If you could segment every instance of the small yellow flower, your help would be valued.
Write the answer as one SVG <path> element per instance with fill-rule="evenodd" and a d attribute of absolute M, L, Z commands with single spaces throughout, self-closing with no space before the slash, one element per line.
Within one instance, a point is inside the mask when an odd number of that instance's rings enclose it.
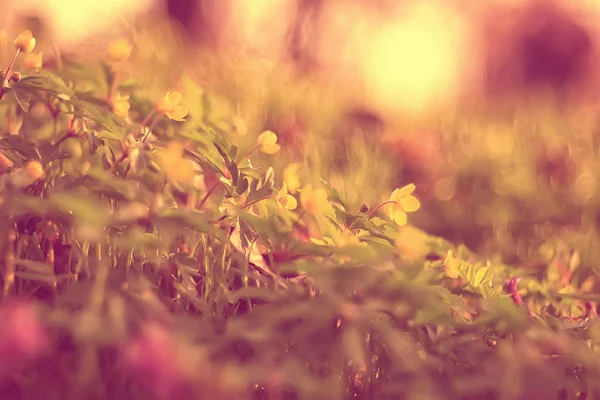
<path fill-rule="evenodd" d="M 239 116 L 234 116 L 232 119 L 232 126 L 234 133 L 240 136 L 242 136 L 246 135 L 247 131 L 247 126 L 244 120 L 244 119 Z"/>
<path fill-rule="evenodd" d="M 443 261 L 443 264 L 447 275 L 451 278 L 455 279 L 460 276 L 460 272 L 459 268 L 461 261 L 453 256 L 452 250 L 449 250 Z"/>
<path fill-rule="evenodd" d="M 26 165 L 25 170 L 25 171 L 30 178 L 36 180 L 40 178 L 44 175 L 44 171 L 42 166 L 40 162 L 36 161 L 31 161 Z"/>
<path fill-rule="evenodd" d="M 27 30 L 21 32 L 14 41 L 14 44 L 17 49 L 25 53 L 31 53 L 35 49 L 36 43 L 36 39 L 33 35 L 31 31 Z"/>
<path fill-rule="evenodd" d="M 119 62 L 127 60 L 131 55 L 133 47 L 126 39 L 118 39 L 110 43 L 108 50 L 108 54 L 110 59 L 115 62 Z"/>
<path fill-rule="evenodd" d="M 29 70 L 33 70 L 42 68 L 43 62 L 43 53 L 41 52 L 33 53 L 33 52 L 25 55 L 23 59 L 23 67 Z"/>
<path fill-rule="evenodd" d="M 193 164 L 190 160 L 184 159 L 183 155 L 184 153 L 184 147 L 182 143 L 173 141 L 168 144 L 166 148 L 158 151 L 157 162 L 165 174 L 171 179 L 177 183 L 192 183 L 195 173 Z"/>
<path fill-rule="evenodd" d="M 156 111 L 161 114 L 165 115 L 172 120 L 179 121 L 183 121 L 188 112 L 187 108 L 179 105 L 182 98 L 181 93 L 175 91 L 173 92 L 167 92 L 165 98 L 158 102 L 156 106 Z"/>
<path fill-rule="evenodd" d="M 300 168 L 300 164 L 296 163 L 290 163 L 283 171 L 283 179 L 290 193 L 295 193 L 301 185 L 300 181 L 298 177 L 298 172 Z"/>
<path fill-rule="evenodd" d="M 327 192 L 321 188 L 313 189 L 311 185 L 307 185 L 304 189 L 298 191 L 301 193 L 301 203 L 303 207 L 306 212 L 315 216 L 322 214 L 331 206 L 329 201 Z"/>
<path fill-rule="evenodd" d="M 260 151 L 267 154 L 274 154 L 280 150 L 280 146 L 277 142 L 278 138 L 274 132 L 270 131 L 265 131 L 259 135 L 257 140 Z"/>
<path fill-rule="evenodd" d="M 414 261 L 422 258 L 426 256 L 429 250 L 428 241 L 428 236 L 422 231 L 410 226 L 405 226 L 400 229 L 396 241 L 396 245 L 398 252 L 405 260 Z"/>
<path fill-rule="evenodd" d="M 362 245 L 366 245 L 366 243 L 360 241 L 358 236 L 355 235 L 351 230 L 347 229 L 345 229 L 335 241 L 337 245 L 337 246 L 341 247 L 354 246 Z"/>
<path fill-rule="evenodd" d="M 129 114 L 130 106 L 129 100 L 129 96 L 120 96 L 120 95 L 113 99 L 112 105 L 112 109 L 115 115 L 123 118 L 127 118 Z"/>
<path fill-rule="evenodd" d="M 288 190 L 285 182 L 282 187 L 279 191 L 276 196 L 279 207 L 283 209 L 293 210 L 297 208 L 297 203 L 296 199 L 292 196 L 288 194 Z"/>
<path fill-rule="evenodd" d="M 413 183 L 407 185 L 402 188 L 395 189 L 391 195 L 389 200 L 394 202 L 389 209 L 389 217 L 400 226 L 406 225 L 407 221 L 407 213 L 417 211 L 420 207 L 420 203 L 417 198 L 412 195 L 416 187 Z"/>

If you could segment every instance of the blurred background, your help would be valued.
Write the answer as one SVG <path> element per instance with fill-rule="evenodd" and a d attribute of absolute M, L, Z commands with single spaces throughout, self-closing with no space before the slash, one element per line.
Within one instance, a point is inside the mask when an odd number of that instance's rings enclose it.
<path fill-rule="evenodd" d="M 46 65 L 52 66 L 57 57 L 103 58 L 109 41 L 124 36 L 135 42 L 134 58 L 128 72 L 156 97 L 173 88 L 181 91 L 188 106 L 202 111 L 190 114 L 238 137 L 242 143 L 252 143 L 258 133 L 267 128 L 277 132 L 284 145 L 283 155 L 269 161 L 280 169 L 293 160 L 304 163 L 305 179 L 321 176 L 331 182 L 354 207 L 378 202 L 394 188 L 414 181 L 423 206 L 413 223 L 427 231 L 467 245 L 485 255 L 500 255 L 506 262 L 534 266 L 545 259 L 549 241 L 575 247 L 582 251 L 582 263 L 592 269 L 600 249 L 598 196 L 600 172 L 598 118 L 600 0 L 288 0 L 105 0 L 97 3 L 66 0 L 3 0 L 0 4 L 0 25 L 10 37 L 27 26 L 39 37 Z"/>

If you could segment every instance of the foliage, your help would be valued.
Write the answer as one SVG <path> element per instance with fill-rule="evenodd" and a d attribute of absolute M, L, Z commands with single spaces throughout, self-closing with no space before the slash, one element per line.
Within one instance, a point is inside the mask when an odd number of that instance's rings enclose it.
<path fill-rule="evenodd" d="M 428 234 L 406 223 L 420 207 L 419 187 L 411 184 L 354 202 L 325 180 L 312 177 L 297 159 L 281 164 L 286 144 L 271 130 L 252 132 L 237 115 L 224 125 L 211 97 L 187 77 L 180 92 L 172 90 L 157 99 L 146 96 L 137 82 L 123 80 L 119 72 L 133 49 L 124 41 L 112 45 L 107 61 L 97 65 L 81 65 L 67 58 L 58 69 L 25 68 L 20 62 L 20 48 L 30 51 L 31 35 L 21 35 L 13 61 L 2 75 L 0 138 L 0 259 L 2 292 L 0 356 L 9 362 L 0 366 L 0 392 L 3 398 L 115 398 L 324 399 L 466 399 L 593 398 L 600 395 L 600 366 L 595 352 L 598 335 L 594 271 L 582 267 L 579 251 L 563 244 L 547 247 L 544 268 L 535 270 L 506 265 L 497 258 L 488 261 L 465 247 Z M 251 146 L 238 135 L 244 130 L 255 139 Z"/>

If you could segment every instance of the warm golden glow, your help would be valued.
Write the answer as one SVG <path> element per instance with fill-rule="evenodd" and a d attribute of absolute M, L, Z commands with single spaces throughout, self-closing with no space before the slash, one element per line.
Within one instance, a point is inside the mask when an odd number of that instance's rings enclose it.
<path fill-rule="evenodd" d="M 248 46 L 252 50 L 258 52 L 260 56 L 271 58 L 278 58 L 282 52 L 287 30 L 291 23 L 291 2 L 288 0 L 229 0 L 230 18 L 230 23 L 228 35 L 244 46 Z"/>
<path fill-rule="evenodd" d="M 401 10 L 407 14 L 399 18 L 393 18 L 382 26 L 372 42 L 370 50 L 363 59 L 368 93 L 375 103 L 384 108 L 390 108 L 405 111 L 418 111 L 437 105 L 453 96 L 465 65 L 464 60 L 470 58 L 464 44 L 470 42 L 462 22 L 457 14 L 433 2 L 418 2 L 406 10 Z"/>

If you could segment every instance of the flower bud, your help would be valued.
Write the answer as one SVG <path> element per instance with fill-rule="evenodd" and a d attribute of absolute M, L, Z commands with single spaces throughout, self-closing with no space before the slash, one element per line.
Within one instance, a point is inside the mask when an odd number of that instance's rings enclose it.
<path fill-rule="evenodd" d="M 44 173 L 44 171 L 42 165 L 37 161 L 30 161 L 25 168 L 25 169 L 29 177 L 36 180 L 42 177 Z"/>
<path fill-rule="evenodd" d="M 116 115 L 122 118 L 127 118 L 129 114 L 130 106 L 129 100 L 129 96 L 123 96 L 125 97 L 118 96 L 117 98 L 113 100 L 112 105 L 112 109 L 115 115 Z"/>
<path fill-rule="evenodd" d="M 119 39 L 114 41 L 109 45 L 108 54 L 112 61 L 119 62 L 127 60 L 131 55 L 133 47 L 127 40 L 123 39 Z"/>
<path fill-rule="evenodd" d="M 10 76 L 9 79 L 10 82 L 18 82 L 20 81 L 22 77 L 21 73 L 17 71 L 13 71 Z"/>
<path fill-rule="evenodd" d="M 257 142 L 260 149 L 263 153 L 268 154 L 273 154 L 279 151 L 280 147 L 277 143 L 278 139 L 277 135 L 271 131 L 265 131 L 258 136 Z"/>
<path fill-rule="evenodd" d="M 31 31 L 27 30 L 21 32 L 14 41 L 14 44 L 17 49 L 25 53 L 31 53 L 35 48 L 36 44 L 36 40 Z"/>

